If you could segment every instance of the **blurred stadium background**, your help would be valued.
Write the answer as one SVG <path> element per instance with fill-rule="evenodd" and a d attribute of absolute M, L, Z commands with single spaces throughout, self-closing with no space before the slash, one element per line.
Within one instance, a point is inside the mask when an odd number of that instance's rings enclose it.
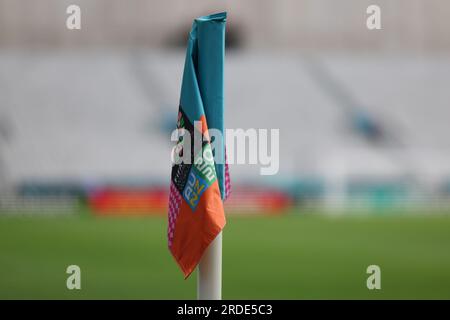
<path fill-rule="evenodd" d="M 232 195 L 225 207 L 230 216 L 224 235 L 224 298 L 450 298 L 450 90 L 450 2 L 436 0 L 356 1 L 308 0 L 196 1 L 112 1 L 0 0 L 0 298 L 195 298 L 195 276 L 184 282 L 165 246 L 165 216 L 170 169 L 170 133 L 175 126 L 186 39 L 193 17 L 225 9 L 229 12 L 226 61 L 226 127 L 231 128 L 280 128 L 280 172 L 275 176 L 260 176 L 258 165 L 231 165 Z M 65 267 L 77 263 L 83 271 L 83 290 L 76 292 L 65 289 Z M 382 267 L 382 291 L 367 291 L 365 269 L 372 263 Z M 66 7 L 73 3 L 82 7 L 82 30 L 66 30 Z M 369 31 L 366 27 L 366 7 L 377 3 L 382 9 L 382 30 Z"/>

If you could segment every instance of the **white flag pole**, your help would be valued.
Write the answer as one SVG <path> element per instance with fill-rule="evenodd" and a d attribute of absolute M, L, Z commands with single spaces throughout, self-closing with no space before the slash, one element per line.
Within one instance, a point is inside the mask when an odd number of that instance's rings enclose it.
<path fill-rule="evenodd" d="M 222 282 L 222 232 L 220 232 L 205 251 L 198 265 L 197 284 L 197 298 L 200 300 L 221 300 L 222 296 L 221 292 Z"/>

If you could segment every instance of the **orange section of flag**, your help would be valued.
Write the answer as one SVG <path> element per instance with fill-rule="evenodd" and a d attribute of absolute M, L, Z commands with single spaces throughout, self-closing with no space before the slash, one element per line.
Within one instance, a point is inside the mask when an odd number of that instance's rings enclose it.
<path fill-rule="evenodd" d="M 207 247 L 215 238 L 220 232 L 226 224 L 223 206 L 217 181 L 216 181 L 204 192 L 194 213 L 186 202 L 182 200 L 179 213 L 176 220 L 173 241 L 170 250 L 175 259 L 182 270 L 186 278 L 190 275 L 197 265 Z"/>
<path fill-rule="evenodd" d="M 168 236 L 169 248 L 176 261 L 182 270 L 186 279 L 190 275 L 198 264 L 203 254 L 209 245 L 221 231 L 226 224 L 223 204 L 213 161 L 208 168 L 208 161 L 201 155 L 201 163 L 183 164 L 179 166 L 177 170 L 181 172 L 188 170 L 189 174 L 182 179 L 184 187 L 182 191 L 178 189 L 172 180 L 169 199 L 169 217 Z M 207 148 L 210 147 L 207 122 L 203 114 L 199 119 L 201 125 L 195 130 L 199 130 L 207 143 Z M 207 182 L 206 173 L 201 171 L 205 169 L 209 169 L 208 176 L 212 177 L 211 181 Z M 190 148 L 191 146 L 183 145 L 183 148 Z"/>

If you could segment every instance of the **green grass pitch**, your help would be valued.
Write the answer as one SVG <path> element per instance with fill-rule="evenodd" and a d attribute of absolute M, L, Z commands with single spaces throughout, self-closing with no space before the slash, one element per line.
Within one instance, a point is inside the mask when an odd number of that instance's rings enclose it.
<path fill-rule="evenodd" d="M 223 299 L 354 299 L 410 299 L 423 298 L 450 299 L 450 215 L 410 216 L 357 216 L 332 217 L 294 214 L 275 217 L 229 217 L 224 233 L 223 264 Z M 79 299 L 196 299 L 196 274 L 185 280 L 168 251 L 166 243 L 166 218 L 160 217 L 97 218 L 82 215 L 66 217 L 26 217 L 0 216 L 0 298 Z M 67 290 L 66 285 L 66 267 L 72 263 L 81 267 L 81 290 Z M 381 266 L 381 290 L 368 290 L 366 286 L 366 267 L 372 264 Z"/>

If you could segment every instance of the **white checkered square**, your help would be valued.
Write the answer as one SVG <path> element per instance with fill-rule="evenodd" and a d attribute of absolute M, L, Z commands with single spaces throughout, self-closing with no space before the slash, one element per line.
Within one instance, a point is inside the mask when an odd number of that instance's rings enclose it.
<path fill-rule="evenodd" d="M 231 181 L 230 177 L 229 166 L 227 160 L 227 155 L 225 150 L 225 195 L 224 200 L 226 200 L 229 196 L 231 193 Z"/>
<path fill-rule="evenodd" d="M 182 198 L 181 195 L 173 183 L 171 183 L 170 190 L 169 198 L 168 219 L 168 246 L 171 247 L 172 245 L 175 228 L 175 225 L 176 221 L 180 208 Z"/>

